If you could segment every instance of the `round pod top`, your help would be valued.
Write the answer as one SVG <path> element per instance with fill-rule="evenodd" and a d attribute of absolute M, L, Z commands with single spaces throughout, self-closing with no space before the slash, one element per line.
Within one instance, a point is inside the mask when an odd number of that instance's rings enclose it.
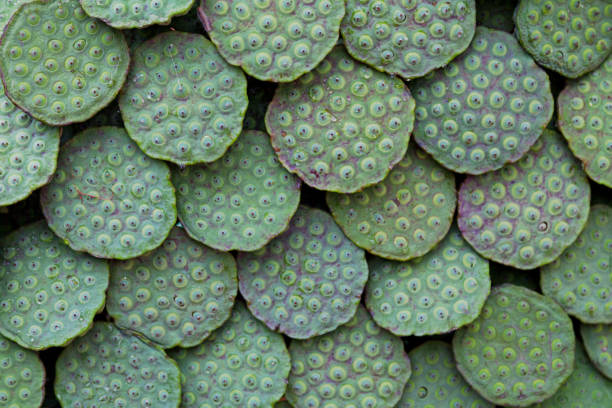
<path fill-rule="evenodd" d="M 177 220 L 174 189 L 170 181 L 170 171 L 165 163 L 146 156 L 128 136 L 123 129 L 116 127 L 100 127 L 86 130 L 78 134 L 62 146 L 58 161 L 58 167 L 53 180 L 41 190 L 41 202 L 43 213 L 51 229 L 77 251 L 86 251 L 97 257 L 120 259 L 126 259 L 141 255 L 159 246 L 164 240 Z"/>
<path fill-rule="evenodd" d="M 407 80 L 423 76 L 434 69 L 444 66 L 468 47 L 474 35 L 475 30 L 476 12 L 474 0 L 449 0 L 442 2 L 435 0 L 418 1 L 414 0 L 347 0 L 346 11 L 341 27 L 341 33 L 348 51 L 354 58 L 389 74 L 396 74 Z"/>
<path fill-rule="evenodd" d="M 81 5 L 87 14 L 93 17 L 100 19 L 109 25 L 118 29 L 135 28 L 140 28 L 155 24 L 168 24 L 172 17 L 186 14 L 193 5 L 195 0 L 80 0 Z"/>
<path fill-rule="evenodd" d="M 368 277 L 368 269 L 364 251 L 357 247 L 345 236 L 329 214 L 317 209 L 300 206 L 291 221 L 288 229 L 256 252 L 239 252 L 237 259 L 240 291 L 252 313 L 270 328 L 297 339 L 303 339 L 327 333 L 350 320 L 355 313 Z"/>
<path fill-rule="evenodd" d="M 557 72 L 568 78 L 577 78 L 599 66 L 612 50 L 612 3 L 608 0 L 589 0 L 585 2 L 570 0 L 558 0 L 554 2 L 537 0 L 520 0 L 514 14 L 514 19 L 516 26 L 516 36 L 523 46 L 534 58 L 540 65 Z"/>
<path fill-rule="evenodd" d="M 512 16 L 518 0 L 476 0 L 476 23 L 483 26 L 512 33 L 514 29 L 514 23 Z"/>
<path fill-rule="evenodd" d="M 79 338 L 63 349 L 56 362 L 56 374 L 54 386 L 55 394 L 62 407 L 90 407 L 94 405 L 98 408 L 109 408 L 138 406 L 152 408 L 179 408 L 181 391 L 179 369 L 174 361 L 167 357 L 164 351 L 144 341 L 138 336 L 120 330 L 111 323 L 103 322 L 96 322 L 91 330 L 85 335 Z"/>
<path fill-rule="evenodd" d="M 292 364 L 286 396 L 291 405 L 296 408 L 308 408 L 312 407 L 329 408 L 341 407 L 346 408 L 360 408 L 365 407 L 388 408 L 394 407 L 399 400 L 411 373 L 410 360 L 404 351 L 402 340 L 377 326 L 363 307 L 359 307 L 355 315 L 349 322 L 330 333 L 304 341 L 296 340 L 292 341 L 289 348 Z"/>
<path fill-rule="evenodd" d="M 35 118 L 51 125 L 64 125 L 89 119 L 113 100 L 125 82 L 130 58 L 127 44 L 122 33 L 87 15 L 77 1 L 59 1 L 39 0 L 24 4 L 13 14 L 4 31 L 0 45 L 0 72 L 7 94 L 13 102 Z"/>
<path fill-rule="evenodd" d="M 456 195 L 454 174 L 442 167 L 424 152 L 413 144 L 409 148 L 403 159 L 395 166 L 384 180 L 359 192 L 351 194 L 327 193 L 326 198 L 327 203 L 335 220 L 350 239 L 360 247 L 371 253 L 387 259 L 406 260 L 423 255 L 432 249 L 448 233 L 454 214 L 457 200 Z"/>
<path fill-rule="evenodd" d="M 84 333 L 91 327 L 94 317 L 104 306 L 109 279 L 109 269 L 106 261 L 94 258 L 87 254 L 73 251 L 49 229 L 45 222 L 41 220 L 21 228 L 3 238 L 0 245 L 3 250 L 0 256 L 0 287 L 3 288 L 0 298 L 0 333 L 26 348 L 37 350 L 58 346 L 63 346 Z"/>
<path fill-rule="evenodd" d="M 358 191 L 385 178 L 391 168 L 403 158 L 407 148 L 414 121 L 414 101 L 408 89 L 400 78 L 381 73 L 351 58 L 342 46 L 336 46 L 314 71 L 305 75 L 292 84 L 280 84 L 265 116 L 266 126 L 274 148 L 282 164 L 290 171 L 295 173 L 310 186 L 322 190 L 350 193 Z"/>
<path fill-rule="evenodd" d="M 0 33 L 9 21 L 13 13 L 23 4 L 34 1 L 35 0 L 0 0 Z"/>
<path fill-rule="evenodd" d="M 39 408 L 43 402 L 45 382 L 45 369 L 37 353 L 31 350 L 25 349 L 6 338 L 0 335 L 0 367 L 2 367 L 2 381 L 0 381 L 0 405 L 12 408 Z"/>
<path fill-rule="evenodd" d="M 119 99 L 119 104 L 127 132 L 148 156 L 170 161 L 180 165 L 189 165 L 201 162 L 210 162 L 220 158 L 240 133 L 248 102 L 246 93 L 247 81 L 241 70 L 228 64 L 218 53 L 214 45 L 202 35 L 169 30 L 141 43 L 133 52 L 132 63 L 126 86 L 122 89 Z"/>
<path fill-rule="evenodd" d="M 458 225 L 465 239 L 485 258 L 520 269 L 532 269 L 553 261 L 570 245 L 574 242 L 586 224 L 589 213 L 590 187 L 578 161 L 573 157 L 561 135 L 551 130 L 546 130 L 520 161 L 506 165 L 501 169 L 477 176 L 468 176 L 462 184 L 458 194 Z"/>
<path fill-rule="evenodd" d="M 612 324 L 599 324 L 595 325 L 581 324 L 580 331 L 588 356 L 598 370 L 606 377 L 612 381 Z"/>
<path fill-rule="evenodd" d="M 525 407 L 551 397 L 572 373 L 574 365 L 575 338 L 571 320 L 555 301 L 529 289 L 509 284 L 506 284 L 493 288 L 479 317 L 472 323 L 456 332 L 453 338 L 453 350 L 459 371 L 471 386 L 482 396 L 497 405 L 519 407 Z"/>
<path fill-rule="evenodd" d="M 277 82 L 289 82 L 310 71 L 328 54 L 338 40 L 340 23 L 345 13 L 345 5 L 343 0 L 282 0 L 278 1 L 262 0 L 254 1 L 232 0 L 202 0 L 198 12 L 205 29 L 223 57 L 231 64 L 241 66 L 247 74 L 261 80 Z"/>
<path fill-rule="evenodd" d="M 177 190 L 177 206 L 178 218 L 191 236 L 207 245 L 220 250 L 233 250 L 250 251 L 259 249 L 276 236 L 286 229 L 299 204 L 301 180 L 289 172 L 280 164 L 270 143 L 268 135 L 259 131 L 245 131 L 222 158 L 212 163 L 172 169 L 172 181 Z"/>
<path fill-rule="evenodd" d="M 242 301 L 237 301 L 229 320 L 198 347 L 187 349 L 174 349 L 169 353 L 177 362 L 181 371 L 182 395 L 182 408 L 201 408 L 203 401 L 209 401 L 218 406 L 251 407 L 270 407 L 284 395 L 290 368 L 289 354 L 282 335 L 273 332 L 251 315 Z"/>
<path fill-rule="evenodd" d="M 612 207 L 604 204 L 596 204 L 591 207 L 586 226 L 574 243 L 567 248 L 555 261 L 541 267 L 541 286 L 544 294 L 558 302 L 567 313 L 586 323 L 612 323 Z"/>
<path fill-rule="evenodd" d="M 445 167 L 459 173 L 480 174 L 501 168 L 505 163 L 517 161 L 535 142 L 551 119 L 554 107 L 548 76 L 520 46 L 516 39 L 509 33 L 478 26 L 472 42 L 467 50 L 444 67 L 410 83 L 410 88 L 416 100 L 414 137 L 417 143 Z"/>

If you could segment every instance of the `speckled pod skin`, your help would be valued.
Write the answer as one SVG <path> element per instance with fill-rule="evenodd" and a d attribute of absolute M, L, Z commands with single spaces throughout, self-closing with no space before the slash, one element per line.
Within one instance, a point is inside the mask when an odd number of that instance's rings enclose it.
<path fill-rule="evenodd" d="M 519 162 L 506 165 L 501 169 L 478 176 L 468 176 L 462 184 L 458 194 L 458 225 L 465 239 L 485 258 L 519 269 L 533 269 L 553 261 L 570 245 L 574 242 L 586 224 L 589 213 L 590 187 L 578 161 L 573 157 L 561 135 L 553 130 L 545 130 L 543 134 Z"/>
<path fill-rule="evenodd" d="M 290 82 L 315 68 L 331 50 L 338 40 L 340 23 L 345 13 L 345 4 L 343 0 L 281 0 L 277 1 L 263 0 L 250 1 L 238 0 L 202 0 L 198 12 L 205 29 L 223 57 L 231 64 L 241 66 L 248 75 L 264 81 L 281 82 Z"/>
<path fill-rule="evenodd" d="M 520 0 L 519 4 L 515 10 L 514 17 L 516 28 L 516 35 L 521 44 L 534 58 L 540 65 L 557 72 L 568 78 L 577 78 L 594 69 L 604 61 L 612 49 L 612 4 L 606 0 L 564 0 L 556 1 L 530 0 Z"/>
<path fill-rule="evenodd" d="M 514 22 L 512 18 L 512 14 L 519 0 L 476 0 L 476 23 L 486 27 L 507 32 L 512 33 L 514 29 Z"/>
<path fill-rule="evenodd" d="M 2 367 L 2 380 L 0 383 L 0 404 L 10 408 L 40 408 L 44 397 L 45 369 L 37 353 L 23 348 L 17 344 L 0 335 L 0 367 Z"/>
<path fill-rule="evenodd" d="M 442 2 L 435 0 L 347 0 L 346 13 L 341 26 L 341 34 L 348 51 L 354 58 L 384 72 L 398 75 L 408 80 L 422 76 L 435 69 L 443 66 L 465 50 L 471 42 L 475 31 L 476 11 L 474 0 L 449 0 Z"/>
<path fill-rule="evenodd" d="M 53 234 L 44 221 L 39 221 L 19 229 L 0 240 L 0 287 L 2 291 L 0 298 L 0 333 L 6 337 L 29 349 L 38 350 L 59 346 L 63 346 L 84 333 L 91 327 L 94 316 L 104 308 L 109 278 L 109 269 L 106 261 L 94 258 L 87 254 L 75 252 Z"/>
<path fill-rule="evenodd" d="M 273 332 L 251 315 L 242 301 L 237 301 L 230 319 L 200 346 L 188 349 L 175 349 L 169 353 L 177 362 L 181 371 L 181 380 L 183 391 L 181 408 L 202 408 L 205 401 L 222 407 L 270 407 L 284 395 L 290 370 L 290 358 L 282 335 Z"/>
<path fill-rule="evenodd" d="M 348 408 L 374 407 L 379 408 L 390 408 L 396 405 L 411 374 L 410 359 L 404 351 L 402 340 L 377 326 L 363 307 L 359 307 L 355 315 L 349 322 L 330 333 L 304 341 L 292 341 L 289 348 L 292 364 L 286 396 L 291 405 L 296 408 L 308 408 L 312 407 L 329 408 L 341 407 Z"/>
<path fill-rule="evenodd" d="M 0 33 L 9 21 L 13 13 L 23 4 L 28 3 L 35 0 L 0 0 Z"/>
<path fill-rule="evenodd" d="M 359 191 L 384 179 L 392 167 L 400 161 L 406 152 L 414 121 L 414 100 L 405 84 L 399 78 L 388 76 L 352 59 L 342 46 L 337 46 L 314 71 L 305 75 L 292 84 L 280 84 L 266 114 L 266 127 L 271 137 L 272 144 L 282 164 L 309 185 L 320 190 L 348 193 Z"/>
<path fill-rule="evenodd" d="M 0 73 L 7 95 L 15 104 L 35 118 L 51 125 L 64 125 L 75 122 L 82 122 L 93 116 L 113 100 L 125 82 L 130 59 L 127 44 L 122 33 L 107 26 L 98 20 L 87 16 L 76 0 L 39 0 L 24 4 L 13 14 L 4 31 L 0 44 Z"/>
<path fill-rule="evenodd" d="M 87 14 L 93 17 L 100 19 L 112 27 L 120 29 L 133 28 L 140 28 L 155 24 L 168 24 L 172 17 L 186 14 L 194 4 L 195 0 L 80 0 L 81 5 Z"/>
<path fill-rule="evenodd" d="M 580 331 L 588 356 L 596 368 L 606 377 L 612 381 L 612 324 L 599 324 L 595 325 L 585 324 L 580 324 Z M 609 397 L 612 398 L 612 393 Z"/>

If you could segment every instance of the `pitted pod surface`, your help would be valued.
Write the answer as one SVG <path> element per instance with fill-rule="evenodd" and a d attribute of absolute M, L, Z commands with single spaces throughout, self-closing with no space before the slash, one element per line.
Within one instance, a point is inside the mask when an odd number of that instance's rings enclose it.
<path fill-rule="evenodd" d="M 33 351 L 23 348 L 17 344 L 0 335 L 0 367 L 2 367 L 2 380 L 0 383 L 0 404 L 5 405 L 11 408 L 39 408 L 43 402 L 45 377 L 45 369 L 37 353 Z"/>
<path fill-rule="evenodd" d="M 155 24 L 168 24 L 172 17 L 186 14 L 194 4 L 195 0 L 79 0 L 86 13 L 93 17 L 100 19 L 113 27 L 121 29 L 139 27 L 143 27 Z"/>

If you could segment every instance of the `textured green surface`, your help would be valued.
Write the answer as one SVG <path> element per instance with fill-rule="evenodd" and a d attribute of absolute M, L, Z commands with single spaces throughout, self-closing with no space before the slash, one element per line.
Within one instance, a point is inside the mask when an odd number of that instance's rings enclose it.
<path fill-rule="evenodd" d="M 493 404 L 485 400 L 467 384 L 456 368 L 451 346 L 447 343 L 441 341 L 431 340 L 412 350 L 408 354 L 412 367 L 412 374 L 407 384 L 401 399 L 395 408 L 434 408 L 438 407 L 461 408 L 494 408 Z"/>
<path fill-rule="evenodd" d="M 558 302 L 567 313 L 586 323 L 612 323 L 612 207 L 604 204 L 596 204 L 591 207 L 586 226 L 574 243 L 570 246 L 553 262 L 541 268 L 541 284 L 543 293 Z"/>
<path fill-rule="evenodd" d="M 500 168 L 506 163 L 516 161 L 527 152 L 541 134 L 551 118 L 554 107 L 548 76 L 520 46 L 514 37 L 509 33 L 478 26 L 473 42 L 467 50 L 445 67 L 410 83 L 410 88 L 416 100 L 414 140 L 444 166 L 458 173 L 479 174 Z"/>
<path fill-rule="evenodd" d="M 520 0 L 514 14 L 514 19 L 516 26 L 516 35 L 522 45 L 534 58 L 540 65 L 557 72 L 568 78 L 576 78 L 592 70 L 602 63 L 612 50 L 612 3 L 608 0 Z"/>
<path fill-rule="evenodd" d="M 222 158 L 209 164 L 172 169 L 172 181 L 177 190 L 177 203 L 178 217 L 191 236 L 207 245 L 220 250 L 235 250 L 250 251 L 259 249 L 286 229 L 299 204 L 301 182 L 297 177 L 289 173 L 279 162 L 270 144 L 268 135 L 259 131 L 245 131 Z"/>
<path fill-rule="evenodd" d="M 91 330 L 84 336 L 77 339 L 62 351 L 56 363 L 56 374 L 54 386 L 55 394 L 63 408 L 110 408 L 125 407 L 178 408 L 181 394 L 180 374 L 176 363 L 167 357 L 164 351 L 127 332 L 121 331 L 111 323 L 96 322 Z"/>
<path fill-rule="evenodd" d="M 577 80 L 570 81 L 557 99 L 558 109 L 558 128 L 568 141 L 570 148 L 576 157 L 583 161 L 585 171 L 591 179 L 608 187 L 612 188 L 612 55 L 605 62 L 592 72 Z"/>
<path fill-rule="evenodd" d="M 391 408 L 397 403 L 411 374 L 410 360 L 404 351 L 402 340 L 377 326 L 363 307 L 359 307 L 355 315 L 349 322 L 330 333 L 304 341 L 292 341 L 289 348 L 292 364 L 286 398 L 296 408 L 309 408 L 313 407 L 328 408 L 360 408 L 364 407 Z"/>
<path fill-rule="evenodd" d="M 8 22 L 13 13 L 23 4 L 28 3 L 34 0 L 0 0 L 0 33 Z"/>
<path fill-rule="evenodd" d="M 181 379 L 183 391 L 181 408 L 202 408 L 207 406 L 204 402 L 221 407 L 270 407 L 284 395 L 290 368 L 290 358 L 282 336 L 271 331 L 251 315 L 242 301 L 237 301 L 230 319 L 200 346 L 189 349 L 174 349 L 170 354 L 177 362 L 181 371 Z"/>
<path fill-rule="evenodd" d="M 599 324 L 595 325 L 581 324 L 580 329 L 581 334 L 588 356 L 598 370 L 609 379 L 612 380 L 612 324 Z M 612 382 L 609 386 L 612 387 Z M 612 393 L 609 397 L 612 398 Z"/>
<path fill-rule="evenodd" d="M 154 24 L 168 24 L 173 16 L 182 15 L 188 12 L 193 5 L 195 0 L 80 0 L 81 5 L 87 14 L 93 17 L 100 19 L 113 27 L 121 29 L 148 26 Z"/>
<path fill-rule="evenodd" d="M 240 291 L 252 313 L 269 327 L 293 338 L 303 339 L 327 333 L 350 320 L 355 313 L 368 277 L 368 269 L 364 251 L 357 247 L 345 236 L 329 214 L 317 209 L 300 206 L 291 221 L 288 229 L 257 252 L 239 252 L 237 259 Z"/>
<path fill-rule="evenodd" d="M 405 84 L 399 78 L 388 76 L 352 59 L 342 46 L 337 46 L 314 71 L 305 75 L 293 84 L 280 84 L 266 114 L 266 126 L 281 163 L 292 172 L 296 173 L 308 184 L 316 189 L 348 193 L 355 192 L 382 180 L 393 166 L 401 160 L 406 151 L 414 121 L 414 100 Z"/>
<path fill-rule="evenodd" d="M 475 30 L 476 12 L 474 0 L 450 0 L 444 1 L 428 0 L 347 0 L 346 13 L 341 26 L 341 33 L 348 51 L 354 58 L 385 72 L 399 75 L 407 80 L 420 77 L 435 69 L 443 66 L 466 49 L 472 40 Z"/>
<path fill-rule="evenodd" d="M 416 335 L 421 336 L 448 332 L 456 329 L 474 320 L 479 314 L 490 291 L 489 262 L 481 257 L 464 241 L 456 227 L 453 227 L 444 240 L 425 256 L 406 262 L 390 261 L 373 257 L 369 261 L 370 278 L 366 286 L 365 303 L 377 324 L 399 336 Z"/>
<path fill-rule="evenodd" d="M 510 284 L 505 284 L 493 288 L 480 316 L 472 323 L 456 332 L 453 338 L 453 350 L 458 369 L 470 385 L 486 399 L 499 405 L 522 407 L 539 402 L 552 396 L 573 371 L 574 361 L 575 338 L 571 320 L 560 307 L 552 300 L 528 289 Z"/>
<path fill-rule="evenodd" d="M 11 408 L 37 408 L 41 405 L 44 395 L 45 371 L 43 364 L 35 352 L 23 348 L 0 335 L 0 366 L 2 370 L 2 381 L 0 381 L 0 406 Z"/>
<path fill-rule="evenodd" d="M 137 142 L 143 151 L 151 157 L 167 160 L 182 165 L 213 161 L 219 159 L 240 133 L 248 102 L 246 93 L 247 81 L 240 69 L 230 66 L 218 53 L 213 44 L 202 35 L 170 31 L 158 35 L 140 44 L 133 53 L 133 61 L 126 86 L 121 92 L 119 104 L 128 134 Z"/>
<path fill-rule="evenodd" d="M 508 32 L 513 32 L 514 28 L 514 22 L 512 18 L 512 15 L 518 1 L 519 0 L 476 0 L 476 21 L 478 25 L 482 25 L 491 28 Z"/>
<path fill-rule="evenodd" d="M 109 269 L 106 261 L 94 258 L 87 254 L 75 252 L 66 245 L 49 229 L 43 220 L 23 227 L 3 238 L 0 244 L 2 251 L 0 258 L 0 333 L 26 348 L 38 350 L 56 346 L 63 346 L 90 328 L 95 314 L 104 308 L 105 296 L 109 280 Z"/>
<path fill-rule="evenodd" d="M 391 171 L 383 181 L 360 192 L 351 194 L 327 193 L 326 200 L 334 219 L 352 241 L 369 252 L 388 259 L 405 260 L 423 255 L 432 249 L 448 232 L 454 215 L 457 201 L 454 174 L 439 165 L 419 148 L 412 144 L 404 157 Z"/>
<path fill-rule="evenodd" d="M 39 120 L 52 125 L 60 125 L 87 120 L 113 100 L 126 80 L 130 57 L 126 41 L 122 33 L 107 26 L 100 21 L 87 16 L 76 0 L 33 1 L 24 5 L 13 15 L 4 32 L 0 48 L 0 73 L 8 96 L 20 107 Z"/>
<path fill-rule="evenodd" d="M 199 10 L 200 18 L 211 39 L 228 62 L 242 67 L 249 75 L 264 81 L 289 82 L 310 71 L 330 52 L 339 37 L 339 26 L 345 12 L 344 0 L 258 0 L 254 1 L 234 0 L 202 0 Z"/>
<path fill-rule="evenodd" d="M 590 187 L 578 161 L 573 157 L 561 135 L 551 130 L 545 130 L 543 134 L 519 162 L 506 165 L 501 169 L 478 176 L 468 176 L 462 184 L 458 194 L 458 225 L 465 239 L 485 258 L 520 269 L 532 269 L 553 261 L 570 245 L 574 242 L 586 224 L 589 212 Z"/>
<path fill-rule="evenodd" d="M 176 213 L 174 188 L 170 182 L 170 171 L 165 163 L 150 158 L 140 151 L 122 128 L 112 127 L 90 128 L 79 134 L 62 146 L 58 162 L 58 168 L 52 181 L 41 190 L 41 203 L 45 217 L 51 229 L 75 250 L 85 251 L 102 258 L 125 259 L 138 256 L 159 246 L 165 239 L 176 220 Z"/>

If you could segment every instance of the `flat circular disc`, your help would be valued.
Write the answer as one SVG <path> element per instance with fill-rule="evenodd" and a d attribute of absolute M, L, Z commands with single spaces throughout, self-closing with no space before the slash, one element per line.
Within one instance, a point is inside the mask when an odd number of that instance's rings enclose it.
<path fill-rule="evenodd" d="M 185 14 L 190 10 L 195 0 L 80 0 L 81 5 L 87 14 L 93 17 L 100 19 L 109 25 L 113 27 L 121 29 L 138 27 L 140 28 L 155 24 L 168 24 L 172 17 Z"/>
<path fill-rule="evenodd" d="M 589 213 L 590 187 L 578 161 L 573 157 L 561 135 L 551 130 L 546 130 L 520 161 L 506 165 L 501 169 L 477 176 L 468 176 L 462 184 L 458 194 L 458 225 L 465 239 L 485 258 L 519 269 L 533 269 L 553 261 L 570 245 L 574 242 L 586 224 Z"/>
<path fill-rule="evenodd" d="M 606 377 L 612 381 L 612 324 L 599 324 L 595 325 L 585 324 L 580 324 L 580 331 L 588 356 L 598 370 Z"/>
<path fill-rule="evenodd" d="M 174 188 L 170 181 L 170 171 L 165 163 L 148 157 L 139 149 L 122 128 L 114 127 L 90 128 L 80 133 L 63 145 L 58 160 L 58 167 L 53 180 L 41 190 L 41 203 L 44 215 L 51 229 L 77 251 L 86 251 L 95 256 L 103 258 L 126 259 L 138 256 L 159 246 L 165 239 L 176 221 L 176 212 Z"/>
<path fill-rule="evenodd" d="M 0 403 L 10 408 L 40 408 L 44 397 L 45 381 L 45 369 L 37 353 L 33 351 L 23 348 L 17 344 L 0 335 L 0 367 L 2 367 L 2 381 L 0 383 Z"/>
<path fill-rule="evenodd" d="M 87 15 L 77 1 L 36 1 L 22 5 L 13 15 L 4 30 L 0 46 L 0 73 L 7 94 L 14 103 L 35 118 L 51 125 L 64 125 L 89 119 L 113 100 L 126 80 L 130 58 L 127 44 L 122 33 Z"/>
<path fill-rule="evenodd" d="M 516 39 L 509 33 L 477 26 L 474 38 L 469 48 L 445 67 L 410 83 L 410 88 L 416 100 L 414 137 L 416 142 L 446 168 L 459 173 L 480 174 L 501 168 L 505 163 L 514 162 L 524 155 L 535 142 L 551 119 L 554 107 L 548 76 L 520 46 Z"/>

